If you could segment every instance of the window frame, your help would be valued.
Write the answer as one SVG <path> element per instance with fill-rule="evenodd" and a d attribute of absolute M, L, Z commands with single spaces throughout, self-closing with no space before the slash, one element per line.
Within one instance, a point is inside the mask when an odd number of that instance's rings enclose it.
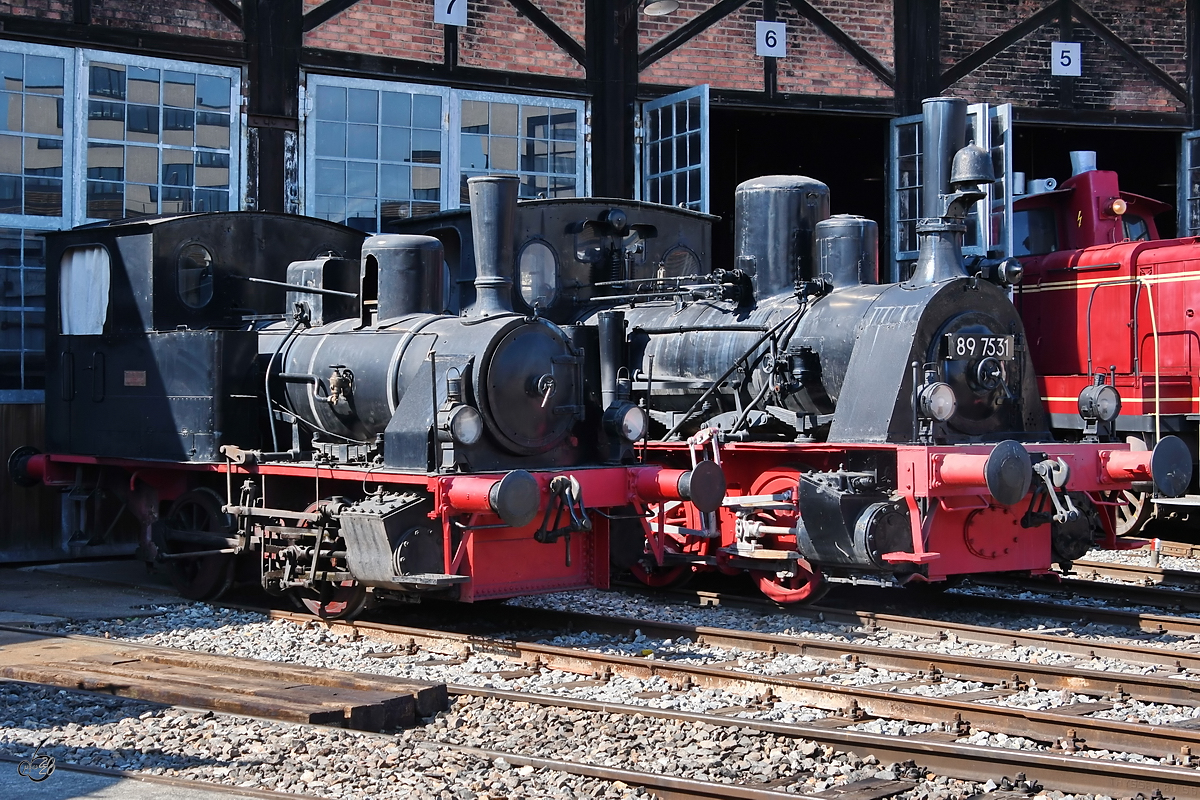
<path fill-rule="evenodd" d="M 246 171 L 248 139 L 246 132 L 247 127 L 242 102 L 242 72 L 240 68 L 82 48 L 75 51 L 76 85 L 88 80 L 90 64 L 94 62 L 119 64 L 123 66 L 185 72 L 228 78 L 231 82 L 230 107 L 230 163 L 229 210 L 240 210 L 246 207 L 247 176 Z M 75 91 L 74 96 L 73 122 L 80 121 L 74 142 L 76 150 L 71 178 L 74 185 L 72 218 L 78 221 L 69 226 L 110 221 L 104 218 L 86 217 L 87 193 L 88 103 L 91 95 L 86 91 Z M 165 145 L 161 140 L 161 126 L 159 140 L 156 145 L 138 144 L 134 146 L 153 146 L 160 152 L 158 183 L 161 187 L 161 152 L 165 149 L 184 149 Z M 200 150 L 214 150 L 193 145 L 190 150 L 194 153 Z M 117 141 L 97 139 L 101 142 Z"/>
<path fill-rule="evenodd" d="M 303 118 L 299 133 L 299 145 L 303 154 L 299 213 L 315 217 L 316 199 L 316 151 L 315 132 L 316 88 L 322 86 L 438 96 L 442 100 L 440 211 L 459 209 L 462 205 L 459 198 L 462 169 L 461 146 L 461 105 L 463 101 L 533 105 L 576 111 L 577 122 L 575 142 L 577 155 L 575 174 L 577 198 L 589 196 L 591 191 L 590 154 L 588 147 L 588 108 L 585 100 L 544 95 L 505 93 L 459 89 L 444 86 L 377 79 L 347 77 L 307 71 L 301 76 L 300 99 Z M 519 169 L 514 173 L 502 173 L 520 175 L 527 174 Z M 377 190 L 377 201 L 382 199 L 382 192 Z"/>
<path fill-rule="evenodd" d="M 62 58 L 64 62 L 63 125 L 63 158 L 62 177 L 63 185 L 62 214 L 58 216 L 48 216 L 24 214 L 0 214 L 0 227 L 42 230 L 61 230 L 79 224 L 74 216 L 73 195 L 78 190 L 75 168 L 77 146 L 75 108 L 77 104 L 76 79 L 77 67 L 74 49 L 6 40 L 0 43 L 0 50 L 30 55 Z M 17 135 L 24 136 L 24 131 Z"/>

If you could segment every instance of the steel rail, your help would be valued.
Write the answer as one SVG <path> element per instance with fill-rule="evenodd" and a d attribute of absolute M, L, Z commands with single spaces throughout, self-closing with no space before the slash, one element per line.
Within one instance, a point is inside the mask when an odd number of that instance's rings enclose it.
<path fill-rule="evenodd" d="M 685 637 L 699 644 L 755 652 L 806 656 L 834 663 L 842 673 L 864 667 L 914 673 L 933 683 L 944 678 L 982 682 L 1006 688 L 1035 684 L 1040 689 L 1064 689 L 1083 694 L 1126 696 L 1140 701 L 1200 706 L 1200 675 L 1196 680 L 1184 679 L 1172 670 L 1172 677 L 1119 672 L 1110 673 L 1067 665 L 1040 664 L 919 651 L 891 647 L 840 642 L 778 634 L 689 625 L 623 617 L 604 617 L 578 612 L 503 607 L 487 617 L 489 621 L 558 630 L 586 630 L 625 636 L 639 630 L 648 637 L 666 639 Z"/>
<path fill-rule="evenodd" d="M 315 800 L 320 796 L 289 791 L 285 792 L 264 789 L 248 788 L 227 784 L 128 770 L 77 764 L 55 757 L 55 771 L 78 772 L 112 778 L 125 778 L 141 782 L 197 791 L 210 791 L 242 797 L 250 797 L 262 800 L 304 800 L 311 797 Z M 0 762 L 18 763 L 25 759 L 0 753 Z M 35 792 L 33 796 L 38 796 L 40 792 Z"/>
<path fill-rule="evenodd" d="M 658 590 L 644 590 L 648 596 L 680 598 L 704 606 L 720 606 L 787 615 L 835 624 L 908 633 L 940 640 L 952 635 L 962 640 L 1013 647 L 1025 646 L 1042 647 L 1062 653 L 1088 658 L 1107 657 L 1134 663 L 1151 664 L 1181 672 L 1186 669 L 1200 671 L 1200 652 L 1104 642 L 1029 631 L 1013 630 L 939 620 L 932 620 L 874 611 L 845 609 L 823 606 L 790 607 L 782 608 L 764 599 L 731 596 L 715 592 L 676 590 L 669 592 Z M 1059 612 L 1056 618 L 1079 619 L 1077 615 L 1063 617 L 1061 607 L 1051 606 Z M 629 586 L 621 585 L 621 589 L 630 590 Z"/>
<path fill-rule="evenodd" d="M 711 782 L 632 770 L 608 767 L 459 746 L 453 746 L 454 751 L 492 760 L 502 758 L 508 763 L 519 766 L 531 766 L 538 769 L 554 770 L 610 782 L 621 782 L 652 790 L 663 800 L 723 800 L 728 797 L 737 800 L 781 800 L 785 798 L 801 800 L 824 800 L 814 795 L 792 793 L 746 784 Z M 802 775 L 796 777 L 796 783 L 804 780 Z"/>
<path fill-rule="evenodd" d="M 766 675 L 737 670 L 598 653 L 570 648 L 370 622 L 327 622 L 332 631 L 363 635 L 433 652 L 465 657 L 472 653 L 489 654 L 536 667 L 583 675 L 615 673 L 640 679 L 658 677 L 677 687 L 717 688 L 764 702 L 780 700 L 845 716 L 849 725 L 872 717 L 982 730 L 1022 737 L 1069 749 L 1084 745 L 1093 750 L 1129 751 L 1162 758 L 1173 758 L 1200 751 L 1200 730 L 1086 717 L 1063 711 L 1045 711 L 959 700 L 952 697 L 930 697 L 862 686 L 845 686 L 785 675 Z M 289 619 L 306 618 L 289 612 L 272 612 L 272 617 Z"/>
<path fill-rule="evenodd" d="M 838 750 L 875 755 L 883 763 L 915 760 L 921 767 L 947 775 L 976 780 L 1000 780 L 1023 772 L 1027 778 L 1064 792 L 1132 796 L 1140 792 L 1149 797 L 1157 790 L 1167 796 L 1200 797 L 1200 771 L 1190 767 L 1161 766 L 1119 761 L 1107 761 L 1062 754 L 994 748 L 948 742 L 943 735 L 898 736 L 834 729 L 806 723 L 783 723 L 699 713 L 466 686 L 450 685 L 451 694 L 625 716 L 639 715 L 650 718 L 704 724 L 809 740 Z"/>
<path fill-rule="evenodd" d="M 1194 613 L 1200 611 L 1200 592 L 1168 588 L 1163 584 L 1146 585 L 1142 583 L 1113 583 L 1096 581 L 1091 577 L 1112 577 L 1124 580 L 1137 580 L 1146 568 L 1140 568 L 1138 572 L 1088 568 L 1084 570 L 1076 566 L 1076 573 L 1057 582 L 1034 578 L 1006 578 L 998 576 L 972 578 L 972 584 L 985 586 L 1004 587 L 1053 595 L 1073 595 L 1137 606 L 1146 606 L 1171 611 Z M 1071 605 L 1072 610 L 1083 607 Z"/>

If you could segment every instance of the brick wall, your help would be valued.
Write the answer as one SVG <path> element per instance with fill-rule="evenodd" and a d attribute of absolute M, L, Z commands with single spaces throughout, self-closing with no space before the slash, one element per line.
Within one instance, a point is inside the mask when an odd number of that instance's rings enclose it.
<path fill-rule="evenodd" d="M 641 82 L 684 87 L 707 83 L 716 88 L 758 91 L 763 89 L 763 60 L 755 55 L 754 21 L 762 18 L 761 1 L 748 4 L 704 31 L 698 36 L 648 67 L 640 76 Z M 639 50 L 644 50 L 711 6 L 712 2 L 704 0 L 683 0 L 678 11 L 669 16 L 657 18 L 642 16 L 639 21 Z"/>
<path fill-rule="evenodd" d="M 69 0 L 0 0 L 0 14 L 54 20 L 62 20 L 71 21 L 73 17 L 73 3 Z"/>
<path fill-rule="evenodd" d="M 717 88 L 757 91 L 763 90 L 763 60 L 755 55 L 755 22 L 762 19 L 762 3 L 757 0 L 746 5 L 643 71 L 642 82 L 684 87 L 706 82 Z M 892 90 L 872 75 L 842 48 L 786 3 L 779 3 L 777 17 L 788 25 L 788 56 L 778 62 L 778 87 L 781 92 L 854 96 L 890 96 Z M 812 4 L 888 66 L 893 60 L 891 0 L 858 0 L 846 4 L 825 0 Z M 676 14 L 657 19 L 643 17 L 639 23 L 640 46 L 644 50 L 712 5 L 702 0 L 684 0 Z"/>
<path fill-rule="evenodd" d="M 1050 75 L 1050 43 L 1061 39 L 1057 20 L 1026 36 L 980 68 L 954 84 L 947 93 L 990 103 L 1010 102 L 1025 107 L 1060 108 L 1060 88 L 1067 79 Z M 1094 110 L 1175 112 L 1184 110 L 1184 104 L 1114 49 L 1076 21 L 1071 39 L 1082 44 L 1083 77 L 1073 79 L 1075 108 Z M 1185 0 L 1167 0 L 1153 4 L 1121 4 L 1107 0 L 1082 0 L 1080 5 L 1165 72 L 1183 84 L 1186 76 L 1186 49 Z M 951 0 L 942 4 L 942 66 L 944 70 L 1046 5 L 1046 1 L 990 2 L 982 5 L 964 0 Z"/>
<path fill-rule="evenodd" d="M 120 0 L 92 0 L 91 5 L 92 20 L 94 25 L 226 40 L 243 40 L 243 34 L 241 30 L 205 0 Z"/>
<path fill-rule="evenodd" d="M 461 29 L 459 41 L 459 64 L 498 70 L 582 79 L 585 75 L 583 66 L 568 55 L 544 33 L 518 13 L 512 6 L 503 0 L 473 0 L 468 7 L 468 27 Z M 584 0 L 539 0 L 538 7 L 582 45 L 584 34 Z"/>
<path fill-rule="evenodd" d="M 778 63 L 778 87 L 780 92 L 867 97 L 891 97 L 892 89 L 854 59 L 847 51 L 787 5 L 780 4 L 780 19 L 789 25 L 788 57 Z M 850 3 L 811 3 L 815 7 L 880 61 L 890 67 L 893 62 L 892 0 L 881 2 L 860 1 Z"/>
<path fill-rule="evenodd" d="M 305 35 L 304 46 L 369 54 L 439 64 L 444 59 L 444 28 L 433 21 L 433 3 L 410 0 L 360 0 L 356 5 Z M 468 26 L 459 30 L 459 63 L 463 65 L 552 76 L 584 78 L 584 69 L 504 0 L 471 0 L 468 7 Z M 538 7 L 582 45 L 584 36 L 584 0 L 539 0 Z M 320 0 L 305 0 L 305 11 L 320 5 Z"/>
<path fill-rule="evenodd" d="M 361 0 L 356 4 L 304 36 L 304 46 L 369 54 L 427 62 L 439 63 L 443 60 L 444 40 L 442 26 L 433 24 L 433 2 L 414 2 L 410 0 Z M 322 4 L 322 0 L 305 0 L 305 13 Z"/>

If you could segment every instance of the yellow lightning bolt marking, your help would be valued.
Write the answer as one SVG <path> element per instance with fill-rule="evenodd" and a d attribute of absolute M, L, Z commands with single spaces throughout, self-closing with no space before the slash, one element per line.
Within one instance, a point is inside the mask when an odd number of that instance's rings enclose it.
<path fill-rule="evenodd" d="M 1080 210 L 1077 215 L 1077 227 L 1081 227 L 1082 219 L 1082 211 Z"/>

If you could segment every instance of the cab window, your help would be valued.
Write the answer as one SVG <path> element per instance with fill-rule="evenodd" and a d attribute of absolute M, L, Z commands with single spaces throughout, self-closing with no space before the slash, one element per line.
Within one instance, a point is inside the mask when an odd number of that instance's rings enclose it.
<path fill-rule="evenodd" d="M 1014 247 L 1014 255 L 1019 256 L 1042 255 L 1058 250 L 1056 218 L 1052 208 L 1037 208 L 1015 212 L 1013 217 Z"/>
<path fill-rule="evenodd" d="M 1148 241 L 1150 237 L 1147 223 L 1142 217 L 1130 214 L 1125 214 L 1122 218 L 1125 239 L 1131 241 Z"/>

